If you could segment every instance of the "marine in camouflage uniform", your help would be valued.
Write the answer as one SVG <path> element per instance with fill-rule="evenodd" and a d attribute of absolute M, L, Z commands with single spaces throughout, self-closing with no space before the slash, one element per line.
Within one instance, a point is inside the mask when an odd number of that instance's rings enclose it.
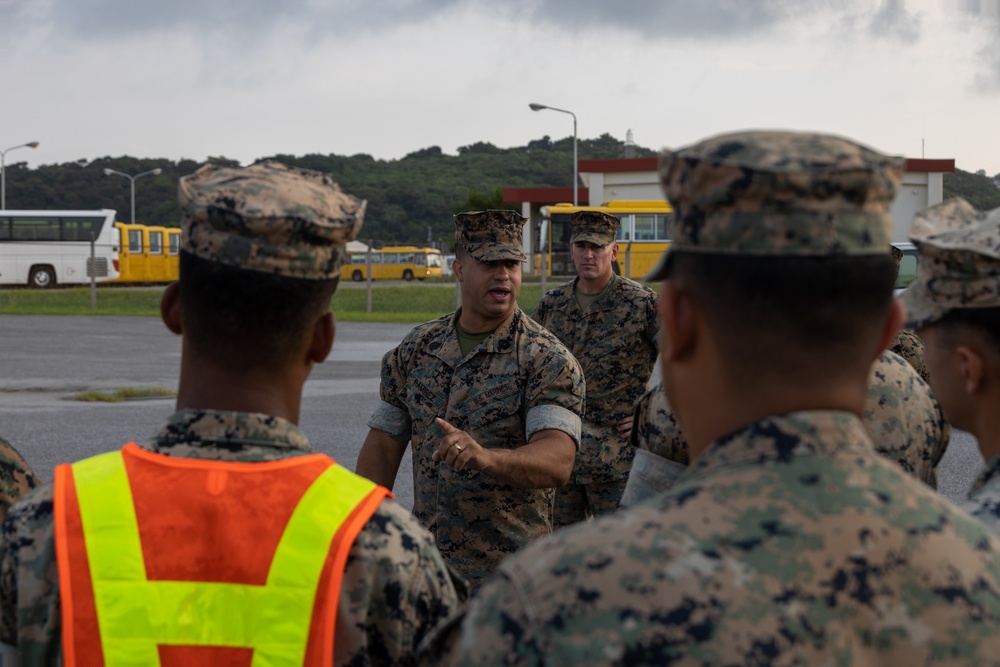
<path fill-rule="evenodd" d="M 664 320 L 664 388 L 690 436 L 691 463 L 671 490 L 633 508 L 561 531 L 508 559 L 471 600 L 466 611 L 441 627 L 420 651 L 428 665 L 909 665 L 924 664 L 979 665 L 1000 663 L 1000 542 L 980 524 L 875 452 L 859 417 L 864 398 L 868 340 L 876 328 L 886 345 L 903 311 L 893 303 L 888 260 L 889 207 L 900 172 L 899 163 L 836 136 L 752 132 L 720 136 L 663 156 L 661 176 L 677 214 L 672 246 L 649 279 L 665 279 L 660 297 Z M 731 376 L 698 374 L 720 358 L 693 359 L 705 352 L 702 328 L 723 310 L 700 316 L 699 288 L 719 297 L 718 284 L 694 283 L 698 270 L 735 264 L 744 268 L 725 277 L 739 289 L 745 270 L 770 270 L 810 272 L 812 278 L 838 266 L 838 282 L 851 275 L 850 294 L 829 295 L 852 314 L 851 345 L 835 360 L 821 360 L 827 367 L 851 364 L 848 373 L 817 388 L 810 373 L 792 366 L 766 379 L 776 388 L 749 400 L 794 406 L 797 394 L 817 391 L 810 401 L 838 402 L 828 387 L 850 388 L 850 409 L 803 408 L 753 420 L 725 434 L 743 394 L 725 395 Z M 750 369 L 785 364 L 772 353 L 777 348 L 797 358 L 811 354 L 809 336 L 797 331 L 792 341 L 760 324 L 731 333 L 754 340 L 776 335 L 769 354 Z M 871 281 L 850 272 L 855 268 L 878 277 L 880 294 L 855 307 Z M 756 284 L 725 298 L 726 308 L 756 292 Z M 783 298 L 744 308 L 788 309 Z M 795 284 L 785 291 L 805 301 L 808 292 Z M 776 381 L 784 375 L 795 379 L 797 391 Z M 870 315 L 887 306 L 888 320 Z M 716 395 L 724 404 L 716 407 L 704 399 Z M 751 387 L 761 380 L 756 373 L 745 380 Z"/>
<path fill-rule="evenodd" d="M 0 437 L 0 522 L 6 515 L 8 508 L 41 483 L 40 480 L 21 455 L 12 445 Z"/>
<path fill-rule="evenodd" d="M 915 280 L 902 296 L 908 311 L 908 326 L 915 328 L 926 345 L 926 354 L 932 382 L 947 416 L 955 425 L 974 434 L 987 464 L 962 507 L 984 522 L 996 533 L 1000 533 L 1000 388 L 1000 218 L 1000 208 L 983 214 L 959 197 L 918 212 L 911 230 L 911 239 L 917 247 L 917 271 Z"/>
<path fill-rule="evenodd" d="M 328 280 L 338 277 L 343 245 L 355 235 L 363 217 L 364 202 L 344 193 L 328 176 L 269 162 L 240 170 L 205 168 L 181 181 L 181 201 L 184 209 L 181 292 L 189 259 L 302 280 Z M 350 548 L 338 599 L 333 665 L 411 665 L 417 643 L 439 620 L 456 611 L 461 605 L 451 574 L 426 530 L 402 507 L 387 497 L 380 502 Z M 46 483 L 13 507 L 3 526 L 0 568 L 0 641 L 17 646 L 23 665 L 61 664 L 62 620 L 53 521 L 53 485 Z M 270 414 L 189 407 L 176 411 L 157 435 L 140 447 L 163 456 L 231 462 L 262 462 L 301 457 L 311 453 L 307 438 L 291 419 Z M 184 378 L 184 359 L 178 402 L 192 401 Z"/>
<path fill-rule="evenodd" d="M 532 317 L 560 339 L 583 366 L 587 390 L 581 445 L 576 457 L 570 483 L 556 491 L 554 526 L 558 528 L 617 509 L 631 466 L 634 450 L 628 440 L 634 403 L 642 393 L 656 359 L 659 324 L 656 293 L 643 285 L 613 273 L 612 267 L 617 251 L 616 237 L 620 222 L 616 217 L 595 210 L 573 213 L 571 242 L 573 259 L 580 275 L 543 296 Z"/>
<path fill-rule="evenodd" d="M 937 489 L 936 468 L 950 442 L 951 428 L 930 388 L 901 356 L 887 350 L 871 365 L 862 421 L 878 453 L 896 462 L 906 471 L 932 488 Z M 668 405 L 661 384 L 649 390 L 636 402 L 631 443 L 637 450 L 622 502 L 623 506 L 629 507 L 671 487 L 689 461 L 687 441 L 674 413 Z"/>
<path fill-rule="evenodd" d="M 558 339 L 519 310 L 515 300 L 520 278 L 522 217 L 510 210 L 456 215 L 456 275 L 461 274 L 463 307 L 455 313 L 418 326 L 383 358 L 380 392 L 381 402 L 368 422 L 371 430 L 359 456 L 357 472 L 390 487 L 407 443 L 412 443 L 413 461 L 414 513 L 430 531 L 447 562 L 475 587 L 494 571 L 499 562 L 531 541 L 552 532 L 553 487 L 568 480 L 578 442 L 586 388 L 579 364 Z M 464 355 L 460 344 L 463 316 L 488 311 L 480 342 L 471 344 Z M 503 279 L 490 284 L 508 292 L 503 299 L 480 293 L 470 274 L 474 271 L 500 271 Z M 558 457 L 559 481 L 534 477 L 529 469 L 533 459 Z M 476 469 L 476 462 L 501 455 L 523 456 L 521 463 L 503 476 L 500 468 Z M 537 439 L 555 433 L 556 441 Z M 462 444 L 451 438 L 467 435 Z"/>

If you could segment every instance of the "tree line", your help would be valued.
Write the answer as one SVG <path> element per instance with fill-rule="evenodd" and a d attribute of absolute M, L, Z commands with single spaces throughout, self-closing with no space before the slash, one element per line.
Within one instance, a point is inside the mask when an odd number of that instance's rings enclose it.
<path fill-rule="evenodd" d="M 553 141 L 547 136 L 520 147 L 501 148 L 484 141 L 458 148 L 456 155 L 447 154 L 438 146 L 421 149 L 396 160 L 380 160 L 364 153 L 350 156 L 310 154 L 301 156 L 281 154 L 261 158 L 278 160 L 286 164 L 330 173 L 346 192 L 369 201 L 362 236 L 377 239 L 386 244 L 421 244 L 442 240 L 449 245 L 454 233 L 452 215 L 458 211 L 501 207 L 503 187 L 572 187 L 572 137 Z M 129 222 L 131 212 L 129 179 L 103 173 L 106 168 L 133 175 L 159 167 L 163 173 L 136 179 L 136 223 L 178 227 L 177 184 L 180 177 L 194 172 L 201 164 L 188 159 L 177 160 L 125 157 L 101 157 L 89 163 L 65 163 L 29 169 L 25 163 L 9 164 L 6 182 L 7 209 L 117 209 L 118 220 Z M 607 133 L 595 139 L 579 139 L 578 150 L 580 159 L 617 159 L 625 154 L 625 144 Z M 655 150 L 630 145 L 630 153 L 636 157 L 656 156 Z M 209 157 L 207 162 L 227 166 L 240 166 L 238 162 L 224 157 Z"/>
<path fill-rule="evenodd" d="M 310 154 L 299 156 L 280 154 L 266 157 L 292 165 L 331 173 L 346 191 L 369 202 L 362 236 L 390 244 L 421 245 L 443 241 L 448 247 L 453 234 L 452 215 L 458 211 L 501 207 L 503 187 L 572 187 L 572 136 L 554 141 L 546 135 L 521 147 L 501 148 L 485 141 L 460 147 L 455 155 L 445 153 L 437 146 L 421 149 L 396 160 L 381 160 L 364 153 L 350 156 Z M 104 174 L 105 167 L 133 175 L 160 167 L 162 174 L 144 176 L 136 181 L 136 222 L 149 225 L 178 226 L 177 179 L 193 172 L 202 164 L 185 158 L 178 161 L 123 156 L 28 168 L 25 162 L 7 164 L 6 201 L 8 209 L 117 209 L 119 221 L 129 221 L 131 214 L 129 178 Z M 977 173 L 958 170 L 944 176 L 944 197 L 962 196 L 982 210 L 1000 207 L 1000 173 L 990 179 L 982 169 Z M 626 144 L 606 133 L 595 139 L 578 140 L 579 159 L 611 159 L 625 156 Z M 629 145 L 630 157 L 657 156 L 658 150 Z M 228 166 L 239 166 L 239 162 L 223 157 L 209 157 L 207 162 Z"/>

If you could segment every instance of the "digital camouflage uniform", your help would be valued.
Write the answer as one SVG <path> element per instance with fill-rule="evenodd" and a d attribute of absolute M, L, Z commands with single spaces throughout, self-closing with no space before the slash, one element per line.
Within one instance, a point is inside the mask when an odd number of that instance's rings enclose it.
<path fill-rule="evenodd" d="M 489 474 L 468 468 L 458 471 L 431 459 L 444 432 L 433 422 L 437 416 L 470 435 L 481 447 L 511 449 L 523 446 L 536 432 L 552 428 L 567 433 L 579 448 L 585 388 L 581 366 L 557 338 L 516 308 L 496 330 L 463 358 L 456 329 L 462 310 L 416 327 L 383 358 L 380 391 L 381 401 L 368 423 L 370 428 L 384 432 L 400 443 L 411 442 L 413 455 L 414 513 L 431 532 L 447 562 L 475 588 L 504 558 L 534 539 L 552 533 L 553 489 L 525 489 L 506 484 Z M 493 210 L 455 215 L 456 241 L 475 262 L 523 261 L 526 257 L 521 248 L 523 217 L 512 211 Z"/>
<path fill-rule="evenodd" d="M 0 437 L 0 522 L 10 506 L 41 483 L 37 476 L 17 450 L 4 439 Z"/>
<path fill-rule="evenodd" d="M 996 534 L 1000 534 L 1000 456 L 994 456 L 986 465 L 984 469 L 970 490 L 969 498 L 961 504 L 962 508 L 981 521 Z"/>
<path fill-rule="evenodd" d="M 334 664 L 355 666 L 410 664 L 416 644 L 437 622 L 461 607 L 448 571 L 430 536 L 406 510 L 390 499 L 384 499 L 361 531 L 350 550 L 339 599 Z M 0 641 L 10 644 L 18 643 L 23 665 L 55 664 L 61 650 L 61 621 L 52 513 L 53 485 L 45 484 L 13 507 L 3 529 L 0 568 L 0 606 L 2 610 Z M 141 445 L 147 450 L 174 457 L 243 462 L 279 460 L 311 453 L 309 442 L 301 430 L 287 420 L 260 414 L 193 410 L 182 410 L 172 415 L 163 429 L 149 442 Z"/>
<path fill-rule="evenodd" d="M 906 471 L 932 488 L 937 489 L 936 468 L 950 441 L 951 428 L 930 388 L 903 358 L 886 350 L 873 364 L 870 374 L 862 421 L 878 453 L 897 463 Z M 622 506 L 632 506 L 658 493 L 668 490 L 689 462 L 687 440 L 665 398 L 662 387 L 656 386 L 645 393 L 636 403 L 632 439 L 637 452 L 622 502 Z"/>
<path fill-rule="evenodd" d="M 911 229 L 911 239 L 918 249 L 916 279 L 902 296 L 908 312 L 907 326 L 915 328 L 932 327 L 953 310 L 1000 308 L 1000 208 L 980 214 L 971 204 L 960 198 L 953 198 L 918 213 Z M 1000 456 L 989 457 L 986 467 L 971 489 L 969 498 L 962 504 L 963 508 L 982 521 L 995 533 L 1000 533 Z"/>
<path fill-rule="evenodd" d="M 525 444 L 534 432 L 554 428 L 570 434 L 578 443 L 585 388 L 582 372 L 577 362 L 551 334 L 516 308 L 508 320 L 463 360 L 455 328 L 460 312 L 420 325 L 383 358 L 380 405 L 369 422 L 369 427 L 386 432 L 400 442 L 411 441 L 413 454 L 414 514 L 430 530 L 447 562 L 475 587 L 507 556 L 533 540 L 552 532 L 553 489 L 524 489 L 505 484 L 488 473 L 466 468 L 458 472 L 430 458 L 443 434 L 433 418 L 443 418 L 487 448 L 514 448 Z"/>
<path fill-rule="evenodd" d="M 631 415 L 634 403 L 642 393 L 656 358 L 659 321 L 656 293 L 638 282 L 612 274 L 606 287 L 585 312 L 574 295 L 578 279 L 563 284 L 543 296 L 532 317 L 560 339 L 579 361 L 584 371 L 587 391 L 582 437 L 569 484 L 557 490 L 554 519 L 556 528 L 587 518 L 589 508 L 594 515 L 617 509 L 631 465 L 634 451 L 627 434 L 617 429 L 621 420 Z M 606 239 L 581 239 L 604 245 L 614 241 L 617 224 Z M 601 224 L 587 221 L 580 223 L 574 218 L 572 243 L 577 241 L 581 224 Z"/>
<path fill-rule="evenodd" d="M 328 175 L 267 162 L 241 169 L 207 166 L 180 181 L 179 198 L 183 215 L 181 250 L 203 261 L 300 280 L 330 280 L 338 276 L 345 243 L 354 238 L 362 223 L 365 202 L 344 193 Z M 460 601 L 448 569 L 427 532 L 393 500 L 383 499 L 350 547 L 338 601 L 333 662 L 338 665 L 395 665 L 412 663 L 414 647 L 436 622 L 459 607 Z M 61 654 L 59 580 L 53 533 L 53 484 L 43 485 L 12 507 L 2 529 L 0 557 L 0 642 L 17 645 L 23 665 L 57 664 Z M 278 417 L 261 414 L 188 409 L 177 412 L 145 448 L 172 457 L 243 462 L 282 460 L 311 453 L 306 437 L 293 423 Z M 232 624 L 245 618 L 234 608 Z"/>
<path fill-rule="evenodd" d="M 816 410 L 760 419 L 714 441 L 687 467 L 671 490 L 632 508 L 560 531 L 508 559 L 470 602 L 465 613 L 440 628 L 422 650 L 423 664 L 496 665 L 853 665 L 1000 664 L 1000 543 L 984 527 L 877 453 L 858 416 L 837 410 Z M 649 279 L 664 279 L 671 252 L 786 256 L 871 255 L 886 253 L 891 219 L 888 212 L 902 165 L 854 143 L 834 137 L 780 132 L 749 132 L 716 137 L 663 157 L 661 177 L 677 216 L 671 248 Z"/>
<path fill-rule="evenodd" d="M 937 486 L 936 469 L 950 441 L 951 429 L 939 404 L 929 386 L 903 358 L 887 350 L 874 363 L 870 372 L 863 421 L 878 453 L 896 462 L 906 471 L 936 490 Z"/>

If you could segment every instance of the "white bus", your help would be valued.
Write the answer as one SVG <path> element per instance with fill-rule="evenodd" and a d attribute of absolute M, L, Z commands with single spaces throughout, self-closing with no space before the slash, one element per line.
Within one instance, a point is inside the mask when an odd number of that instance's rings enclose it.
<path fill-rule="evenodd" d="M 59 284 L 82 284 L 90 282 L 92 273 L 98 281 L 116 279 L 119 273 L 114 209 L 83 211 L 0 210 L 0 284 L 16 284 L 39 288 L 47 288 Z M 95 241 L 93 266 L 91 262 L 91 239 Z"/>

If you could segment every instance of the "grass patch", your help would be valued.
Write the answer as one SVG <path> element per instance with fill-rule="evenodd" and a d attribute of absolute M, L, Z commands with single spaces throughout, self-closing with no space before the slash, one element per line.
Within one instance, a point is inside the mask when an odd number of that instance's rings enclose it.
<path fill-rule="evenodd" d="M 15 289 L 0 289 L 0 314 L 39 315 L 114 315 L 159 317 L 163 287 L 135 288 L 107 287 L 97 289 L 97 309 L 90 309 L 90 288 L 72 288 L 45 290 Z M 456 305 L 456 289 L 453 284 L 443 285 L 428 284 L 376 285 L 372 289 L 372 313 L 366 313 L 366 289 L 362 287 L 340 287 L 332 300 L 332 308 L 340 321 L 379 322 L 424 322 L 455 311 Z M 530 314 L 538 304 L 541 294 L 540 283 L 524 283 L 518 300 L 521 309 Z M 548 287 L 552 288 L 560 283 L 550 280 Z"/>
<path fill-rule="evenodd" d="M 176 392 L 170 389 L 160 387 L 144 388 L 127 387 L 122 389 L 111 392 L 105 392 L 93 390 L 76 394 L 73 398 L 78 401 L 85 402 L 110 402 L 117 403 L 130 399 L 160 397 L 171 397 L 176 395 Z"/>

